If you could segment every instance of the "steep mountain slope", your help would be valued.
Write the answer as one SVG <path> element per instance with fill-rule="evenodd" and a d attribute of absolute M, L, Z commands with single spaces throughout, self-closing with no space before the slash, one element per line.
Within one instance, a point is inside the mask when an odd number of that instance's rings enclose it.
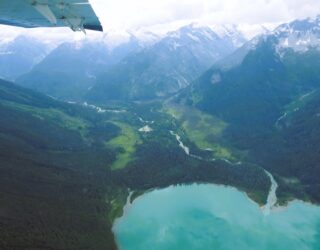
<path fill-rule="evenodd" d="M 49 52 L 49 48 L 43 43 L 34 39 L 29 38 L 24 36 L 19 36 L 12 41 L 0 45 L 0 77 L 4 79 L 13 80 L 26 73 L 31 70 L 33 66 L 40 62 L 47 54 Z"/>
<path fill-rule="evenodd" d="M 281 181 L 283 186 L 287 186 L 287 188 L 281 190 L 285 197 L 288 190 L 295 190 L 296 196 L 305 198 L 305 192 L 311 200 L 316 202 L 320 202 L 320 184 L 319 180 L 320 170 L 319 162 L 320 156 L 320 140 L 319 136 L 320 120 L 320 92 L 317 90 L 301 97 L 288 106 L 285 114 L 279 118 L 280 120 L 275 124 L 277 128 L 272 134 L 264 138 L 263 143 L 260 143 L 253 151 L 251 155 L 258 162 L 265 165 L 268 165 L 270 170 L 284 177 Z"/>
<path fill-rule="evenodd" d="M 87 96 L 91 101 L 102 102 L 112 99 L 147 99 L 167 96 L 176 92 L 185 87 L 213 63 L 231 53 L 245 40 L 239 33 L 228 31 L 230 32 L 219 36 L 208 27 L 198 27 L 194 25 L 189 25 L 170 33 L 160 41 L 151 47 L 145 49 L 138 53 L 129 56 L 97 79 L 97 83 L 90 91 Z"/>
<path fill-rule="evenodd" d="M 84 41 L 65 43 L 61 45 L 50 53 L 43 61 L 34 67 L 32 71 L 21 77 L 16 81 L 19 85 L 33 89 L 57 98 L 68 99 L 78 99 L 91 88 L 96 78 L 99 74 L 118 62 L 127 55 L 139 49 L 140 47 L 139 41 L 135 37 L 131 37 L 128 41 L 117 46 L 110 48 L 109 45 L 102 40 L 92 41 Z"/>
<path fill-rule="evenodd" d="M 106 216 L 110 208 L 109 200 L 116 191 L 108 190 L 111 186 L 108 175 L 107 167 L 115 158 L 115 153 L 104 148 L 104 142 L 115 136 L 119 133 L 119 129 L 111 124 L 106 124 L 100 115 L 83 108 L 58 102 L 52 99 L 1 80 L 0 85 L 0 167 L 1 171 L 0 182 L 2 187 L 0 193 L 0 201 L 2 205 L 0 211 L 1 220 L 0 229 L 0 249 L 7 249 L 112 249 L 116 248 L 111 230 L 111 225 Z M 96 133 L 102 129 L 105 133 Z"/>
<path fill-rule="evenodd" d="M 208 71 L 192 86 L 179 96 L 178 101 L 194 106 L 228 123 L 230 127 L 224 132 L 224 136 L 234 147 L 248 152 L 248 160 L 253 160 L 283 177 L 290 178 L 297 178 L 301 183 L 299 194 L 306 192 L 313 199 L 319 199 L 314 190 L 318 190 L 319 181 L 308 181 L 310 177 L 319 171 L 316 162 L 318 158 L 317 151 L 310 152 L 307 148 L 308 154 L 303 146 L 308 140 L 314 141 L 311 137 L 315 128 L 308 122 L 301 124 L 298 118 L 294 119 L 293 128 L 278 131 L 280 126 L 287 115 L 298 107 L 294 107 L 301 99 L 320 88 L 320 77 L 319 73 L 320 62 L 319 39 L 320 18 L 297 21 L 279 26 L 275 31 L 263 36 L 254 39 L 234 53 L 237 64 L 227 67 L 221 67 L 220 63 L 214 66 Z M 310 157 L 314 161 L 306 170 L 303 166 L 308 162 L 302 159 L 298 162 L 303 164 L 299 166 L 295 165 L 289 156 L 300 150 L 300 157 Z M 288 147 L 289 138 L 296 138 L 295 146 Z M 297 129 L 304 131 L 306 138 L 297 136 Z M 316 149 L 320 144 L 315 143 Z M 239 53 L 243 58 L 239 60 Z M 286 154 L 286 147 L 290 153 Z M 276 157 L 276 161 L 270 161 Z"/>

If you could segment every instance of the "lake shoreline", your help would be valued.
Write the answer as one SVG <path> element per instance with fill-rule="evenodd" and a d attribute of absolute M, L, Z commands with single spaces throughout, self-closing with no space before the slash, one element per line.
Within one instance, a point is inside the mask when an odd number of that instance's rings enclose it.
<path fill-rule="evenodd" d="M 195 249 L 193 245 L 194 241 L 191 237 L 197 237 L 197 227 L 205 228 L 205 237 L 200 240 L 202 248 L 209 242 L 215 241 L 215 238 L 209 235 L 218 233 L 218 241 L 224 237 L 230 237 L 224 233 L 231 232 L 225 228 L 233 227 L 238 228 L 232 237 L 241 243 L 246 244 L 244 240 L 249 231 L 256 245 L 262 244 L 262 249 L 268 249 L 263 241 L 259 242 L 256 236 L 263 232 L 272 235 L 282 232 L 284 228 L 288 226 L 288 237 L 284 241 L 291 240 L 290 236 L 290 232 L 294 230 L 301 233 L 300 238 L 304 240 L 314 234 L 309 230 L 317 230 L 307 225 L 313 225 L 314 221 L 320 221 L 320 207 L 304 202 L 296 200 L 291 202 L 288 206 L 282 207 L 278 206 L 270 210 L 270 214 L 266 215 L 258 204 L 252 201 L 246 193 L 231 186 L 211 184 L 204 184 L 194 183 L 192 184 L 172 185 L 166 188 L 160 189 L 152 189 L 140 196 L 131 203 L 126 205 L 126 208 L 122 217 L 116 219 L 112 227 L 119 250 L 131 250 L 140 249 L 145 244 L 149 244 L 156 241 L 155 249 L 172 249 L 170 244 L 185 244 L 180 240 L 185 238 L 191 245 L 184 249 Z M 311 228 L 307 231 L 295 226 L 298 221 Z M 311 216 L 302 218 L 298 215 L 303 211 L 307 211 Z M 269 239 L 274 243 L 280 240 L 282 236 L 278 235 Z M 256 225 L 260 225 L 261 229 L 254 229 Z M 132 194 L 126 198 L 129 202 Z M 227 242 L 228 247 L 220 249 L 231 249 Z M 221 224 L 224 220 L 227 224 Z M 219 230 L 220 225 L 224 228 Z M 302 244 L 312 244 L 307 242 Z M 217 221 L 213 218 L 219 218 Z M 313 215 L 315 219 L 311 219 Z M 249 227 L 253 227 L 251 231 Z M 183 249 L 179 247 L 175 249 Z M 162 245 L 167 247 L 162 248 Z"/>

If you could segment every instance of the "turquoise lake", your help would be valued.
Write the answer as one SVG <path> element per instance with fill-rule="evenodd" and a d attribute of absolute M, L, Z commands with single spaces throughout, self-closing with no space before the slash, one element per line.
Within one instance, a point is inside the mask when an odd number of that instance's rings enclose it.
<path fill-rule="evenodd" d="M 218 249 L 243 250 L 253 249 L 266 250 L 289 250 L 320 249 L 320 207 L 294 200 L 288 207 L 274 210 L 268 215 L 264 215 L 258 205 L 252 201 L 243 193 L 234 188 L 222 186 L 207 184 L 195 185 L 177 186 L 150 192 L 136 199 L 130 207 L 126 209 L 125 214 L 115 222 L 113 230 L 120 250 L 214 250 Z"/>

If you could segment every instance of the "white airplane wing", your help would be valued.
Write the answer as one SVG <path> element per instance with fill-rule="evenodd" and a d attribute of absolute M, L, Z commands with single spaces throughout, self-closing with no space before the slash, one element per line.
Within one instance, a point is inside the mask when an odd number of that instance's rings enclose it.
<path fill-rule="evenodd" d="M 74 31 L 83 31 L 86 29 L 100 31 L 104 30 L 99 20 L 91 6 L 88 0 L 0 0 L 0 24 L 10 25 L 28 28 L 41 27 L 69 27 Z"/>

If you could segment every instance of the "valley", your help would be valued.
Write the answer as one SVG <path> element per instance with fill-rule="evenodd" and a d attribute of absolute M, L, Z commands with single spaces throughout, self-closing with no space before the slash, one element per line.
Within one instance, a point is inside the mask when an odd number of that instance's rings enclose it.
<path fill-rule="evenodd" d="M 134 250 L 151 248 L 157 242 L 155 249 L 234 249 L 234 241 L 239 245 L 239 249 L 283 249 L 285 245 L 295 249 L 319 249 L 320 201 L 320 73 L 320 16 L 314 19 L 296 20 L 247 40 L 235 25 L 218 29 L 192 24 L 183 26 L 160 37 L 148 33 L 149 41 L 130 33 L 124 42 L 113 47 L 108 42 L 108 33 L 94 41 L 87 40 L 62 43 L 50 51 L 44 44 L 30 50 L 33 60 L 29 60 L 24 45 L 29 46 L 29 40 L 20 37 L 2 48 L 14 51 L 9 59 L 6 54 L 0 55 L 0 64 L 7 60 L 20 60 L 26 70 L 3 67 L 0 73 L 6 80 L 0 80 L 0 183 L 2 187 L 0 191 L 0 249 L 55 249 Z M 17 57 L 18 51 L 23 51 L 27 57 Z"/>
<path fill-rule="evenodd" d="M 2 181 L 8 188 L 8 194 L 3 189 L 3 202 L 7 202 L 7 208 L 13 217 L 2 224 L 1 231 L 7 230 L 9 223 L 19 223 L 19 227 L 28 231 L 28 241 L 32 244 L 40 244 L 40 239 L 50 246 L 61 248 L 87 245 L 96 249 L 111 248 L 113 243 L 111 229 L 112 221 L 121 214 L 128 194 L 127 188 L 141 194 L 150 189 L 164 187 L 174 184 L 192 183 L 196 182 L 230 184 L 248 192 L 252 198 L 261 204 L 265 202 L 270 184 L 268 178 L 261 169 L 248 165 L 238 166 L 232 170 L 225 161 L 209 162 L 185 155 L 169 131 L 181 131 L 178 121 L 162 111 L 162 106 L 159 102 L 134 104 L 113 104 L 96 107 L 89 105 L 68 104 L 6 82 L 1 82 L 0 88 L 1 100 L 1 143 Z M 65 225 L 65 216 L 69 216 L 69 226 L 65 229 L 80 235 L 77 231 L 87 227 L 85 216 L 90 214 L 95 218 L 95 223 L 101 223 L 100 229 L 89 234 L 83 230 L 83 241 L 74 241 L 70 233 L 63 230 L 57 235 L 57 230 Z M 43 227 L 32 223 L 34 217 L 40 212 L 39 205 L 56 203 L 45 211 L 55 214 L 64 210 L 61 220 L 52 221 L 53 217 L 48 214 L 43 215 L 43 223 L 49 226 L 48 231 L 44 231 Z M 1 238 L 2 246 L 27 246 L 21 232 L 14 231 L 16 236 L 12 233 L 2 234 Z M 21 195 L 25 196 L 24 201 L 33 210 L 22 210 Z M 149 134 L 138 130 L 147 124 L 153 128 Z M 71 211 L 81 202 L 83 210 L 76 214 Z M 44 195 L 51 190 L 51 195 L 37 198 L 41 189 Z M 106 235 L 109 229 L 110 235 L 103 240 L 99 239 L 102 235 Z M 21 184 L 16 176 L 21 176 L 25 181 Z M 14 237 L 20 237 L 22 241 L 17 243 Z M 61 235 L 70 235 L 69 241 Z M 17 181 L 9 182 L 13 176 Z M 9 190 L 16 190 L 17 196 Z M 98 239 L 99 245 L 93 243 Z M 67 198 L 71 201 L 64 203 Z M 53 240 L 51 244 L 48 239 Z"/>

